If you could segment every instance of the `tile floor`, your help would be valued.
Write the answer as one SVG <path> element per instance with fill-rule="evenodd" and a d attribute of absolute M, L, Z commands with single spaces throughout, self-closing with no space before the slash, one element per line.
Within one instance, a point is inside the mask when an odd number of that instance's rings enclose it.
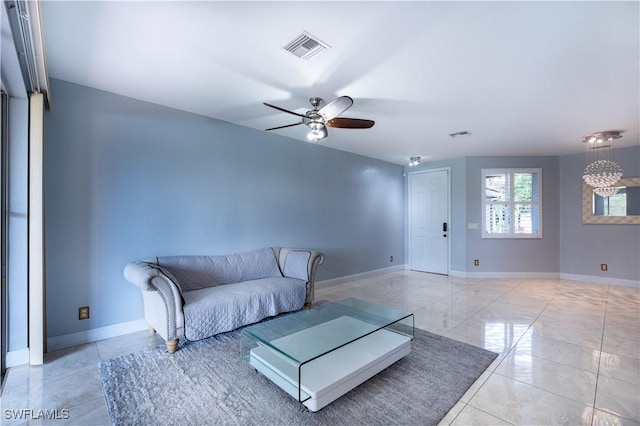
<path fill-rule="evenodd" d="M 640 425 L 640 289 L 552 279 L 464 279 L 406 271 L 397 271 L 316 290 L 316 300 L 337 300 L 349 297 L 356 297 L 414 312 L 417 327 L 499 353 L 498 358 L 443 419 L 442 425 L 533 425 Z M 157 337 L 141 332 L 46 354 L 44 367 L 19 366 L 9 369 L 0 404 L 0 424 L 13 424 L 100 425 L 109 423 L 96 366 L 100 360 L 163 343 Z M 57 410 L 59 420 L 27 422 L 8 418 L 14 409 L 37 409 Z"/>

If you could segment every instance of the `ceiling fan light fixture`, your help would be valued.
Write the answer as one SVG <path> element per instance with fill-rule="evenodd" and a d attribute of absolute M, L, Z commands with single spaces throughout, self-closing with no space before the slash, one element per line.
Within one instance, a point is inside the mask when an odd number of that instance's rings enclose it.
<path fill-rule="evenodd" d="M 316 132 L 320 131 L 323 127 L 323 125 L 322 123 L 317 121 L 314 121 L 309 123 L 309 127 L 310 127 L 312 132 Z"/>
<path fill-rule="evenodd" d="M 410 157 L 410 159 L 409 166 L 412 167 L 416 166 L 420 164 L 421 164 L 421 157 L 417 156 L 413 156 L 415 157 Z"/>
<path fill-rule="evenodd" d="M 316 142 L 325 138 L 326 136 L 327 135 L 322 133 L 324 132 L 309 132 L 309 134 L 307 136 L 308 140 L 312 142 Z"/>
<path fill-rule="evenodd" d="M 310 125 L 311 129 L 307 136 L 308 140 L 313 141 L 311 142 L 316 142 L 327 137 L 327 133 L 326 129 L 322 123 L 315 122 Z"/>

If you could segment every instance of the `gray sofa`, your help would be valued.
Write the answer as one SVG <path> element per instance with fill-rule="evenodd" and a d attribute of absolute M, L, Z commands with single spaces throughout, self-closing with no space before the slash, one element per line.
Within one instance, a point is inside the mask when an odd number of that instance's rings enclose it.
<path fill-rule="evenodd" d="M 152 331 L 156 331 L 166 342 L 169 353 L 173 353 L 177 350 L 179 339 L 183 338 L 190 341 L 199 340 L 274 316 L 284 312 L 295 311 L 311 304 L 314 297 L 314 284 L 317 267 L 323 262 L 323 255 L 317 251 L 287 248 L 265 248 L 245 253 L 217 256 L 177 256 L 159 257 L 151 260 L 131 262 L 124 267 L 124 275 L 127 280 L 140 288 L 143 296 L 145 318 Z"/>

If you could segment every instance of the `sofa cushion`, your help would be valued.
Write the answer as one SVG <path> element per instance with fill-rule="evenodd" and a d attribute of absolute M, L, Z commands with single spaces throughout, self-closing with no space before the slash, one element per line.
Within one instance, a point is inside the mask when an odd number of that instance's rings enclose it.
<path fill-rule="evenodd" d="M 179 283 L 183 292 L 191 291 L 224 284 L 236 283 L 242 281 L 270 277 L 282 277 L 275 255 L 271 248 L 266 248 L 249 252 L 238 254 L 215 256 L 170 256 L 157 258 L 158 265 L 170 271 Z"/>
<path fill-rule="evenodd" d="M 283 276 L 306 280 L 308 276 L 308 265 L 311 255 L 310 251 L 295 250 L 288 253 L 284 262 L 283 269 Z"/>
<path fill-rule="evenodd" d="M 282 277 L 274 251 L 270 248 L 263 248 L 265 249 L 256 250 L 235 255 L 240 273 L 240 278 L 237 282 L 246 281 L 272 277 Z"/>
<path fill-rule="evenodd" d="M 272 277 L 184 292 L 185 303 L 183 307 L 185 326 L 185 337 L 189 340 L 200 340 L 216 334 L 233 330 L 241 326 L 257 322 L 265 318 L 277 315 L 281 313 L 298 310 L 303 307 L 306 295 L 306 281 L 292 278 Z"/>

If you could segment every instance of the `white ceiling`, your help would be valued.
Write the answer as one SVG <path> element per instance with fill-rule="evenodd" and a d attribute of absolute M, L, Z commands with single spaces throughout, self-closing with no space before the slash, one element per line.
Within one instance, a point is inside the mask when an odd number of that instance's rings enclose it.
<path fill-rule="evenodd" d="M 310 109 L 309 96 L 319 96 L 329 101 L 341 95 L 350 95 L 356 103 L 341 116 L 376 120 L 373 129 L 329 129 L 329 136 L 318 144 L 404 165 L 410 156 L 419 155 L 427 161 L 464 156 L 489 155 L 558 155 L 585 151 L 581 139 L 587 133 L 605 130 L 623 130 L 618 146 L 639 145 L 640 97 L 639 2 L 424 2 L 313 1 L 294 2 L 150 1 L 42 1 L 41 9 L 49 77 L 60 79 L 258 129 L 295 123 L 299 118 L 264 106 L 263 101 L 302 113 Z M 285 51 L 282 47 L 305 30 L 331 46 L 330 50 L 307 62 Z M 308 143 L 303 125 L 275 132 Z M 467 130 L 471 136 L 452 138 L 447 134 Z"/>

